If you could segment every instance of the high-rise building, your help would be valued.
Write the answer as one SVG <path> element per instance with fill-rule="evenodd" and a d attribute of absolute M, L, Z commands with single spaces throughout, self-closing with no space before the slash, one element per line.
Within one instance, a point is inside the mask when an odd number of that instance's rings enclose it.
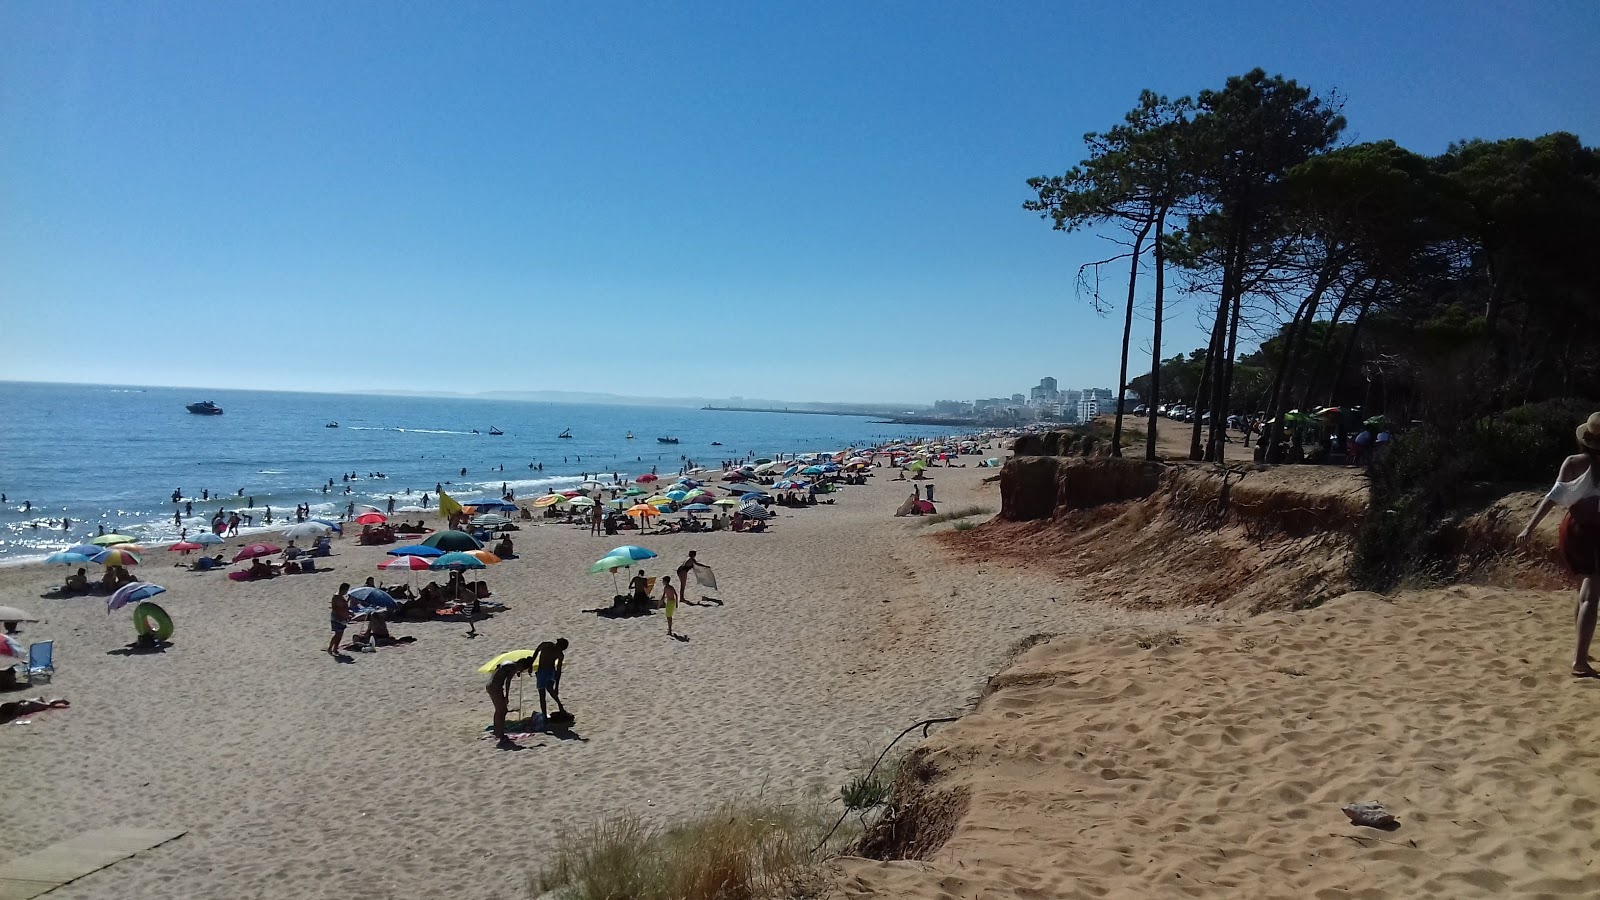
<path fill-rule="evenodd" d="M 1053 394 L 1058 391 L 1058 386 L 1057 379 L 1048 376 L 1040 379 L 1039 387 L 1044 391 Z"/>
<path fill-rule="evenodd" d="M 1089 395 L 1089 392 L 1085 392 L 1085 396 L 1078 401 L 1078 422 L 1090 422 L 1099 415 L 1099 403 L 1097 398 Z"/>

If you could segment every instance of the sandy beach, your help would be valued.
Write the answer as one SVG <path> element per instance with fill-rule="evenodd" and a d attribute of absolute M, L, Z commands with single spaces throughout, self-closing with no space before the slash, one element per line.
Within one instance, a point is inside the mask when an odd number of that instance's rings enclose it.
<path fill-rule="evenodd" d="M 837 495 L 837 505 L 781 512 L 770 533 L 592 537 L 576 527 L 547 525 L 518 534 L 519 558 L 485 573 L 508 612 L 480 624 L 477 639 L 449 622 L 395 623 L 393 632 L 418 639 L 339 663 L 326 655 L 328 598 L 342 579 L 358 585 L 390 549 L 337 541 L 332 572 L 244 584 L 170 568 L 177 555 L 153 548 L 134 575 L 169 588 L 158 600 L 177 622 L 173 648 L 159 655 L 118 655 L 135 634 L 126 609 L 107 616 L 104 598 L 40 599 L 69 569 L 38 566 L 0 568 L 0 598 L 42 616 L 21 638 L 56 640 L 57 677 L 37 693 L 68 698 L 74 706 L 0 727 L 0 791 L 21 811 L 0 823 L 0 863 L 94 828 L 118 824 L 188 828 L 186 837 L 60 888 L 51 897 L 520 897 L 559 828 L 631 809 L 667 822 L 737 794 L 827 794 L 909 723 L 965 709 L 1022 638 L 1035 633 L 1091 634 L 1113 627 L 1169 627 L 1193 615 L 1084 604 L 1049 574 L 954 563 L 929 535 L 947 526 L 891 517 L 910 487 L 881 472 Z M 482 736 L 492 711 L 476 667 L 494 654 L 560 636 L 572 641 L 563 695 L 577 716 L 575 740 L 544 739 L 507 752 Z M 613 620 L 586 611 L 610 602 L 610 576 L 583 574 L 589 563 L 621 543 L 641 543 L 662 554 L 645 572 L 668 575 L 690 548 L 716 570 L 725 606 L 684 606 L 677 624 L 689 642 L 670 640 L 660 617 Z M 999 504 L 989 468 L 932 469 L 941 508 Z"/>

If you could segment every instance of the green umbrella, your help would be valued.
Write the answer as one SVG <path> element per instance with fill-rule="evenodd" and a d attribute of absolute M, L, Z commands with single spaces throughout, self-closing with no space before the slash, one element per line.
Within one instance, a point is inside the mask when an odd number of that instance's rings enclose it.
<path fill-rule="evenodd" d="M 636 486 L 629 486 L 624 492 L 625 495 L 632 496 L 640 495 L 646 493 L 644 490 Z"/>
<path fill-rule="evenodd" d="M 629 555 L 617 555 L 613 554 L 602 558 L 596 562 L 587 570 L 589 574 L 596 574 L 607 571 L 611 572 L 613 579 L 613 587 L 614 593 L 620 593 L 617 583 L 615 569 L 620 568 L 631 567 L 635 561 Z"/>
<path fill-rule="evenodd" d="M 465 551 L 482 549 L 483 544 L 466 532 L 451 530 L 443 530 L 430 535 L 421 542 L 423 545 L 446 551 Z"/>
<path fill-rule="evenodd" d="M 91 543 L 100 546 L 112 546 L 127 543 L 135 543 L 137 539 L 124 535 L 112 533 L 99 536 L 91 540 Z"/>

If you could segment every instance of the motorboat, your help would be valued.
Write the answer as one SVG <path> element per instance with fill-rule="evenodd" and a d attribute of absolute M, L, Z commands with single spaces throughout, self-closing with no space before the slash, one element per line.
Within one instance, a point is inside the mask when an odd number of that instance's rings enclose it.
<path fill-rule="evenodd" d="M 200 415 L 222 415 L 224 410 L 216 405 L 213 401 L 208 400 L 185 405 L 189 413 Z"/>
<path fill-rule="evenodd" d="M 491 427 L 488 434 L 492 436 L 499 436 L 504 434 L 504 432 L 495 427 Z"/>
<path fill-rule="evenodd" d="M 657 437 L 657 442 L 665 444 L 679 444 L 679 439 L 675 437 Z"/>
<path fill-rule="evenodd" d="M 569 428 L 557 435 L 557 438 L 564 439 L 572 439 L 572 434 Z"/>
<path fill-rule="evenodd" d="M 633 440 L 634 436 L 630 430 L 624 437 L 628 440 Z"/>
<path fill-rule="evenodd" d="M 340 427 L 338 422 L 334 421 L 330 421 L 325 424 L 325 428 L 336 428 Z"/>
<path fill-rule="evenodd" d="M 711 446 L 723 446 L 723 443 L 719 441 L 713 441 L 712 443 L 711 441 Z"/>

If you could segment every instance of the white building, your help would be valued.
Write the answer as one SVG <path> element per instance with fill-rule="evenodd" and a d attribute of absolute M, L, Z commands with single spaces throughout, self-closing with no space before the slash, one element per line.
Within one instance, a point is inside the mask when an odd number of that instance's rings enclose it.
<path fill-rule="evenodd" d="M 1091 421 L 1099 415 L 1099 403 L 1098 399 L 1092 396 L 1084 396 L 1079 400 L 1077 405 L 1078 413 L 1078 421 L 1082 423 L 1086 423 Z"/>

